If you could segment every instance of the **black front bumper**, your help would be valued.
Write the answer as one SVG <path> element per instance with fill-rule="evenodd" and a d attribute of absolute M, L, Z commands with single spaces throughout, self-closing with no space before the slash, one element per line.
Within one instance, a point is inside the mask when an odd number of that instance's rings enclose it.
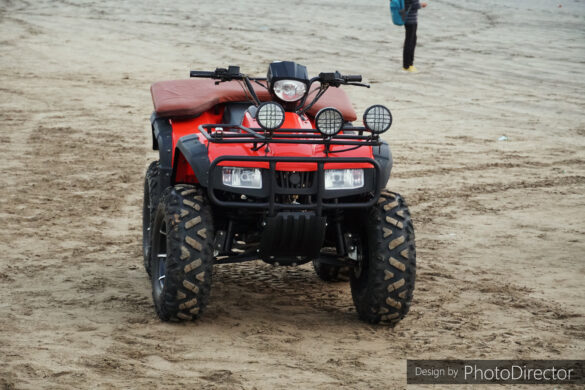
<path fill-rule="evenodd" d="M 224 207 L 266 209 L 271 217 L 280 211 L 301 211 L 314 210 L 317 216 L 322 215 L 323 210 L 334 209 L 367 208 L 373 206 L 378 200 L 380 193 L 381 167 L 377 161 L 369 158 L 353 157 L 282 157 L 238 156 L 223 156 L 214 160 L 210 165 L 209 172 L 208 194 L 210 199 L 215 205 Z M 221 177 L 222 172 L 219 164 L 226 161 L 233 163 L 234 167 L 241 166 L 240 162 L 265 162 L 269 163 L 269 169 L 262 169 L 262 175 L 263 185 L 262 189 L 243 189 L 223 185 Z M 325 190 L 324 177 L 324 167 L 325 163 L 336 164 L 369 164 L 372 168 L 364 168 L 365 174 L 365 184 L 363 188 L 346 190 Z M 317 163 L 317 169 L 314 178 L 306 188 L 291 188 L 283 185 L 281 181 L 277 179 L 281 172 L 276 170 L 276 163 Z M 298 204 L 277 202 L 277 195 L 310 195 L 313 202 Z M 240 201 L 230 201 L 219 199 L 215 191 L 222 191 L 245 195 L 259 199 L 259 201 L 251 201 L 247 199 Z M 365 200 L 346 202 L 339 202 L 338 199 L 354 195 L 365 195 Z"/>

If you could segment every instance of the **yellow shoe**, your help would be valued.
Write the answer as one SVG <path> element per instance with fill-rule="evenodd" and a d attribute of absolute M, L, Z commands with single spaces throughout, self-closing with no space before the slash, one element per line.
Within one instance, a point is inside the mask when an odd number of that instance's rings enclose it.
<path fill-rule="evenodd" d="M 418 73 L 418 72 L 417 68 L 413 67 L 415 66 L 413 65 L 411 66 L 407 69 L 405 70 L 412 73 Z"/>

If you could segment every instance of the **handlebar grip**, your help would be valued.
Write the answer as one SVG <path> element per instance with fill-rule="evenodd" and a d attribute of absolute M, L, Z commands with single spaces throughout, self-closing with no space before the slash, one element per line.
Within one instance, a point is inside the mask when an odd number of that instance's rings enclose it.
<path fill-rule="evenodd" d="M 345 75 L 341 77 L 347 82 L 361 82 L 362 80 L 362 76 L 360 75 Z"/>
<path fill-rule="evenodd" d="M 211 78 L 215 77 L 215 72 L 207 71 L 190 71 L 190 77 L 194 77 Z"/>

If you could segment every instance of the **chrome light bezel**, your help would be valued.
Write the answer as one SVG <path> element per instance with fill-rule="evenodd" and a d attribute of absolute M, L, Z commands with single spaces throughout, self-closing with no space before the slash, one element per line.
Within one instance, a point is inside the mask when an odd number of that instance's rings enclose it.
<path fill-rule="evenodd" d="M 322 135 L 327 137 L 331 137 L 339 133 L 344 125 L 343 117 L 340 111 L 332 107 L 327 107 L 322 109 L 316 114 L 315 119 L 315 124 L 317 128 Z"/>
<path fill-rule="evenodd" d="M 385 132 L 391 127 L 392 123 L 392 115 L 389 109 L 382 105 L 374 105 L 365 110 L 363 117 L 363 123 L 366 128 L 375 134 L 380 134 Z"/>
<path fill-rule="evenodd" d="M 307 83 L 299 80 L 289 79 L 282 79 L 274 82 L 272 89 L 275 95 L 280 99 L 285 102 L 295 102 L 300 100 L 306 95 L 307 91 Z M 290 98 L 285 95 L 283 89 L 286 85 L 295 87 L 296 93 L 295 98 Z"/>
<path fill-rule="evenodd" d="M 285 110 L 279 103 L 275 102 L 264 102 L 258 106 L 255 114 L 255 118 L 258 123 L 260 127 L 266 130 L 274 130 L 279 128 L 283 125 L 285 118 Z"/>

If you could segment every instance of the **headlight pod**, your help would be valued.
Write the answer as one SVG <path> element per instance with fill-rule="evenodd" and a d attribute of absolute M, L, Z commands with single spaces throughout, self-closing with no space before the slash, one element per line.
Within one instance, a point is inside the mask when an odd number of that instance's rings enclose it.
<path fill-rule="evenodd" d="M 331 107 L 327 107 L 320 110 L 315 117 L 315 123 L 318 130 L 325 136 L 330 137 L 337 134 L 343 126 L 343 118 L 341 113 L 336 109 Z"/>
<path fill-rule="evenodd" d="M 284 122 L 285 116 L 285 112 L 282 106 L 275 102 L 265 102 L 260 105 L 257 110 L 255 118 L 258 123 L 263 129 L 268 130 L 273 130 L 281 127 Z"/>
<path fill-rule="evenodd" d="M 260 189 L 262 188 L 262 177 L 260 169 L 256 168 L 225 167 L 222 167 L 222 181 L 223 185 L 237 188 Z"/>
<path fill-rule="evenodd" d="M 363 116 L 363 120 L 364 126 L 375 134 L 379 134 L 384 132 L 388 130 L 392 123 L 392 116 L 390 110 L 384 106 L 380 105 L 373 105 L 366 110 Z"/>
<path fill-rule="evenodd" d="M 285 79 L 276 81 L 273 86 L 273 90 L 276 96 L 280 99 L 286 102 L 294 102 L 300 100 L 305 94 L 307 90 L 307 85 L 303 82 L 296 80 L 287 80 Z"/>
<path fill-rule="evenodd" d="M 338 190 L 353 189 L 362 188 L 364 185 L 364 169 L 342 169 L 340 170 L 325 170 L 325 190 Z"/>

